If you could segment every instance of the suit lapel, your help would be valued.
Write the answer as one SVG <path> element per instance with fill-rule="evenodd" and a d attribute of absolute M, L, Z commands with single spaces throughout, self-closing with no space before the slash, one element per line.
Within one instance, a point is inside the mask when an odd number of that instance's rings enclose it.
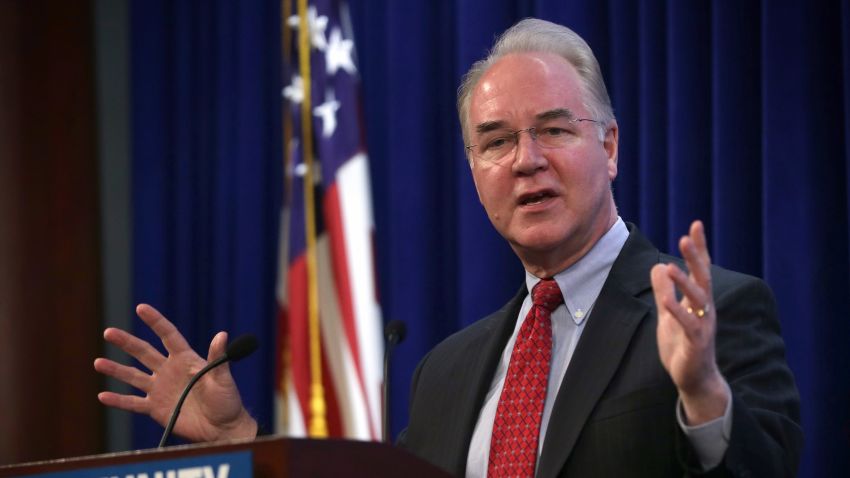
<path fill-rule="evenodd" d="M 601 291 L 566 373 L 554 404 L 538 468 L 537 477 L 554 477 L 560 472 L 573 449 L 587 419 L 619 366 L 636 328 L 650 311 L 650 305 L 634 297 L 650 287 L 649 270 L 658 260 L 658 250 L 631 224 L 631 234 L 616 261 Z"/>
<path fill-rule="evenodd" d="M 523 301 L 528 292 L 524 282 L 517 294 L 504 307 L 483 320 L 487 322 L 478 335 L 469 341 L 468 349 L 471 353 L 461 369 L 455 371 L 456 376 L 460 378 L 459 383 L 463 384 L 463 389 L 470 390 L 473 396 L 466 400 L 459 400 L 455 415 L 458 422 L 463 424 L 460 439 L 464 441 L 458 444 L 457 450 L 464 453 L 456 457 L 454 469 L 458 475 L 463 475 L 465 471 L 467 456 L 471 439 L 477 419 L 493 379 L 493 375 L 505 346 L 513 331 Z"/>

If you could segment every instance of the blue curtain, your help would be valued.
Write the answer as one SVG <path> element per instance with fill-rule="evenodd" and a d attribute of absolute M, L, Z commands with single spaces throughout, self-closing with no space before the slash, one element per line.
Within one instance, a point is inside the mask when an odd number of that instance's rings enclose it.
<path fill-rule="evenodd" d="M 850 467 L 850 276 L 848 197 L 850 110 L 850 7 L 847 2 L 723 1 L 666 2 L 659 0 L 485 1 L 367 0 L 351 2 L 374 191 L 378 272 L 384 317 L 408 322 L 408 339 L 398 349 L 392 375 L 393 432 L 405 426 L 409 379 L 417 361 L 440 339 L 503 305 L 523 280 L 519 262 L 489 223 L 476 197 L 464 157 L 453 100 L 459 79 L 473 61 L 483 56 L 497 34 L 524 16 L 536 16 L 571 26 L 590 43 L 601 63 L 620 126 L 619 177 L 613 185 L 621 216 L 634 222 L 662 248 L 671 252 L 693 218 L 705 220 L 715 263 L 765 278 L 776 293 L 789 361 L 801 389 L 806 443 L 800 476 L 833 476 Z M 203 353 L 214 330 L 248 331 L 272 338 L 278 207 L 280 203 L 279 5 L 266 0 L 236 2 L 135 1 L 132 12 L 134 121 L 135 297 L 150 302 L 174 319 Z M 247 403 L 265 424 L 271 425 L 272 341 L 258 355 L 235 368 Z M 136 446 L 152 445 L 156 426 L 138 427 Z"/>
<path fill-rule="evenodd" d="M 262 423 L 273 423 L 271 385 L 274 366 L 274 296 L 279 210 L 282 194 L 279 26 L 276 2 L 258 2 L 142 0 L 131 3 L 133 170 L 133 263 L 134 301 L 150 303 L 175 322 L 200 354 L 206 358 L 208 345 L 215 332 L 226 329 L 233 337 L 249 331 L 259 337 L 263 345 L 257 354 L 233 365 L 245 402 Z M 134 419 L 134 447 L 155 447 L 162 429 L 144 416 Z M 158 340 L 136 319 L 137 333 L 159 345 Z"/>

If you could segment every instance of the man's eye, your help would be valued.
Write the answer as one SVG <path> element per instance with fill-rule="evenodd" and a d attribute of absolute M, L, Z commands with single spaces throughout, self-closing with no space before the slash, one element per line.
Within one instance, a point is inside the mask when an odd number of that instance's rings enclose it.
<path fill-rule="evenodd" d="M 485 151 L 498 150 L 507 147 L 510 143 L 510 138 L 503 136 L 502 137 L 498 137 L 488 141 L 485 144 Z"/>
<path fill-rule="evenodd" d="M 566 129 L 557 127 L 548 127 L 540 130 L 540 135 L 544 136 L 553 137 L 558 137 L 566 135 L 569 132 Z"/>

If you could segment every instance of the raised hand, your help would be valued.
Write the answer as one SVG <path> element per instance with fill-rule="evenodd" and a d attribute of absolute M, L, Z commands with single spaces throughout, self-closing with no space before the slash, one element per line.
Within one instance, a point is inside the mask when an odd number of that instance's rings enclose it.
<path fill-rule="evenodd" d="M 699 221 L 693 221 L 688 234 L 679 240 L 679 247 L 688 269 L 688 275 L 674 264 L 658 264 L 652 268 L 651 277 L 658 313 L 657 339 L 661 362 L 670 375 L 678 390 L 688 422 L 692 425 L 698 425 L 723 415 L 727 403 L 731 399 L 728 386 L 718 368 L 715 357 L 716 313 L 713 301 L 710 266 L 711 262 L 707 247 L 703 224 Z M 676 288 L 682 293 L 682 300 L 676 300 Z"/>
<path fill-rule="evenodd" d="M 189 345 L 176 327 L 154 308 L 142 303 L 136 310 L 137 314 L 159 337 L 168 353 L 166 357 L 150 344 L 120 329 L 109 328 L 104 331 L 104 338 L 138 360 L 150 373 L 103 358 L 97 358 L 94 362 L 95 370 L 124 382 L 143 392 L 144 396 L 119 394 L 107 391 L 99 393 L 98 398 L 105 405 L 133 412 L 146 414 L 162 425 L 166 424 L 183 388 L 194 374 L 206 365 L 208 360 L 213 360 L 224 354 L 227 342 L 227 333 L 219 332 L 212 340 L 206 360 L 198 355 Z M 192 441 L 214 441 L 231 438 L 255 437 L 257 430 L 257 423 L 244 408 L 238 390 L 230 372 L 228 363 L 214 369 L 200 379 L 188 396 L 174 428 L 174 433 Z"/>

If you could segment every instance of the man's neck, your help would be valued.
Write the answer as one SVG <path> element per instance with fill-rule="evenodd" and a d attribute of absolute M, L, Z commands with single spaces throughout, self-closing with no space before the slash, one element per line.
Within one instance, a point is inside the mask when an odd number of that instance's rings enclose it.
<path fill-rule="evenodd" d="M 525 270 L 540 278 L 549 278 L 573 265 L 588 253 L 596 244 L 611 228 L 617 221 L 616 209 L 613 209 L 608 221 L 600 227 L 590 229 L 584 237 L 571 238 L 568 244 L 563 245 L 555 250 L 543 251 L 521 251 L 514 249 L 522 262 Z"/>

